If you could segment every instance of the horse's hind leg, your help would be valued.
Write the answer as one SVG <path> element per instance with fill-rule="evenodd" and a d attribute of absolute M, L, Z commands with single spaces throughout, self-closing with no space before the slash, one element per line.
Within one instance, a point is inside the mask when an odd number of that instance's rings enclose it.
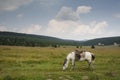
<path fill-rule="evenodd" d="M 92 70 L 94 70 L 94 63 L 92 61 L 91 64 Z"/>
<path fill-rule="evenodd" d="M 87 61 L 88 65 L 88 68 L 92 70 L 94 70 L 94 65 L 92 61 Z"/>
<path fill-rule="evenodd" d="M 87 61 L 88 65 L 89 70 L 90 68 L 91 62 Z"/>
<path fill-rule="evenodd" d="M 92 70 L 93 71 L 94 70 L 94 66 L 93 62 L 86 61 L 88 62 L 88 68 Z"/>

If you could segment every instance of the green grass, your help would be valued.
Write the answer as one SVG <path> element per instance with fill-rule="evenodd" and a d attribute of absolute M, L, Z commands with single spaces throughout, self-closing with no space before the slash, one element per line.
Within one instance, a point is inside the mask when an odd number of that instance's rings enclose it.
<path fill-rule="evenodd" d="M 7 46 L 0 46 L 0 80 L 120 80 L 120 47 L 113 46 L 97 47 L 94 49 L 92 49 L 88 46 L 82 48 L 82 50 L 85 50 L 93 52 L 96 56 L 95 65 L 95 70 L 93 71 L 89 70 L 88 67 L 87 62 L 76 62 L 76 66 L 75 70 L 71 71 L 70 70 L 70 65 L 66 71 L 62 71 L 62 65 L 65 58 L 68 53 L 75 50 L 76 48 L 73 46 L 69 46 L 57 48 L 45 47 L 25 47 Z M 79 50 L 81 50 L 80 47 Z"/>

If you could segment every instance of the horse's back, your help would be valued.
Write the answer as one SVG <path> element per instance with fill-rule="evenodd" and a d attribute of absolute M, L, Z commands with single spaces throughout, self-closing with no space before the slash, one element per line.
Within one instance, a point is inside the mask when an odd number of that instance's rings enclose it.
<path fill-rule="evenodd" d="M 89 52 L 85 52 L 85 58 L 87 58 L 91 57 L 91 53 Z"/>
<path fill-rule="evenodd" d="M 91 61 L 92 55 L 92 53 L 90 52 L 85 52 L 85 59 Z"/>

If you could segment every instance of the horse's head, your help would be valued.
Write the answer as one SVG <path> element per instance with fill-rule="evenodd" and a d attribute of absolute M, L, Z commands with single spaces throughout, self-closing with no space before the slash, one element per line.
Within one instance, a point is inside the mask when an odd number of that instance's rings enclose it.
<path fill-rule="evenodd" d="M 66 65 L 67 59 L 65 59 L 63 65 L 63 70 L 64 70 L 68 67 Z"/>

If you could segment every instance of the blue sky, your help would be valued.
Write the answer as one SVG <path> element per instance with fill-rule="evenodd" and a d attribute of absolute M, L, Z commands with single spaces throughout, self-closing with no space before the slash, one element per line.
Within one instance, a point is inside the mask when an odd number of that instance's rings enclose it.
<path fill-rule="evenodd" d="M 0 0 L 0 31 L 9 31 L 22 33 L 33 34 L 51 36 L 56 37 L 64 39 L 83 40 L 97 38 L 103 37 L 120 36 L 120 0 Z"/>

